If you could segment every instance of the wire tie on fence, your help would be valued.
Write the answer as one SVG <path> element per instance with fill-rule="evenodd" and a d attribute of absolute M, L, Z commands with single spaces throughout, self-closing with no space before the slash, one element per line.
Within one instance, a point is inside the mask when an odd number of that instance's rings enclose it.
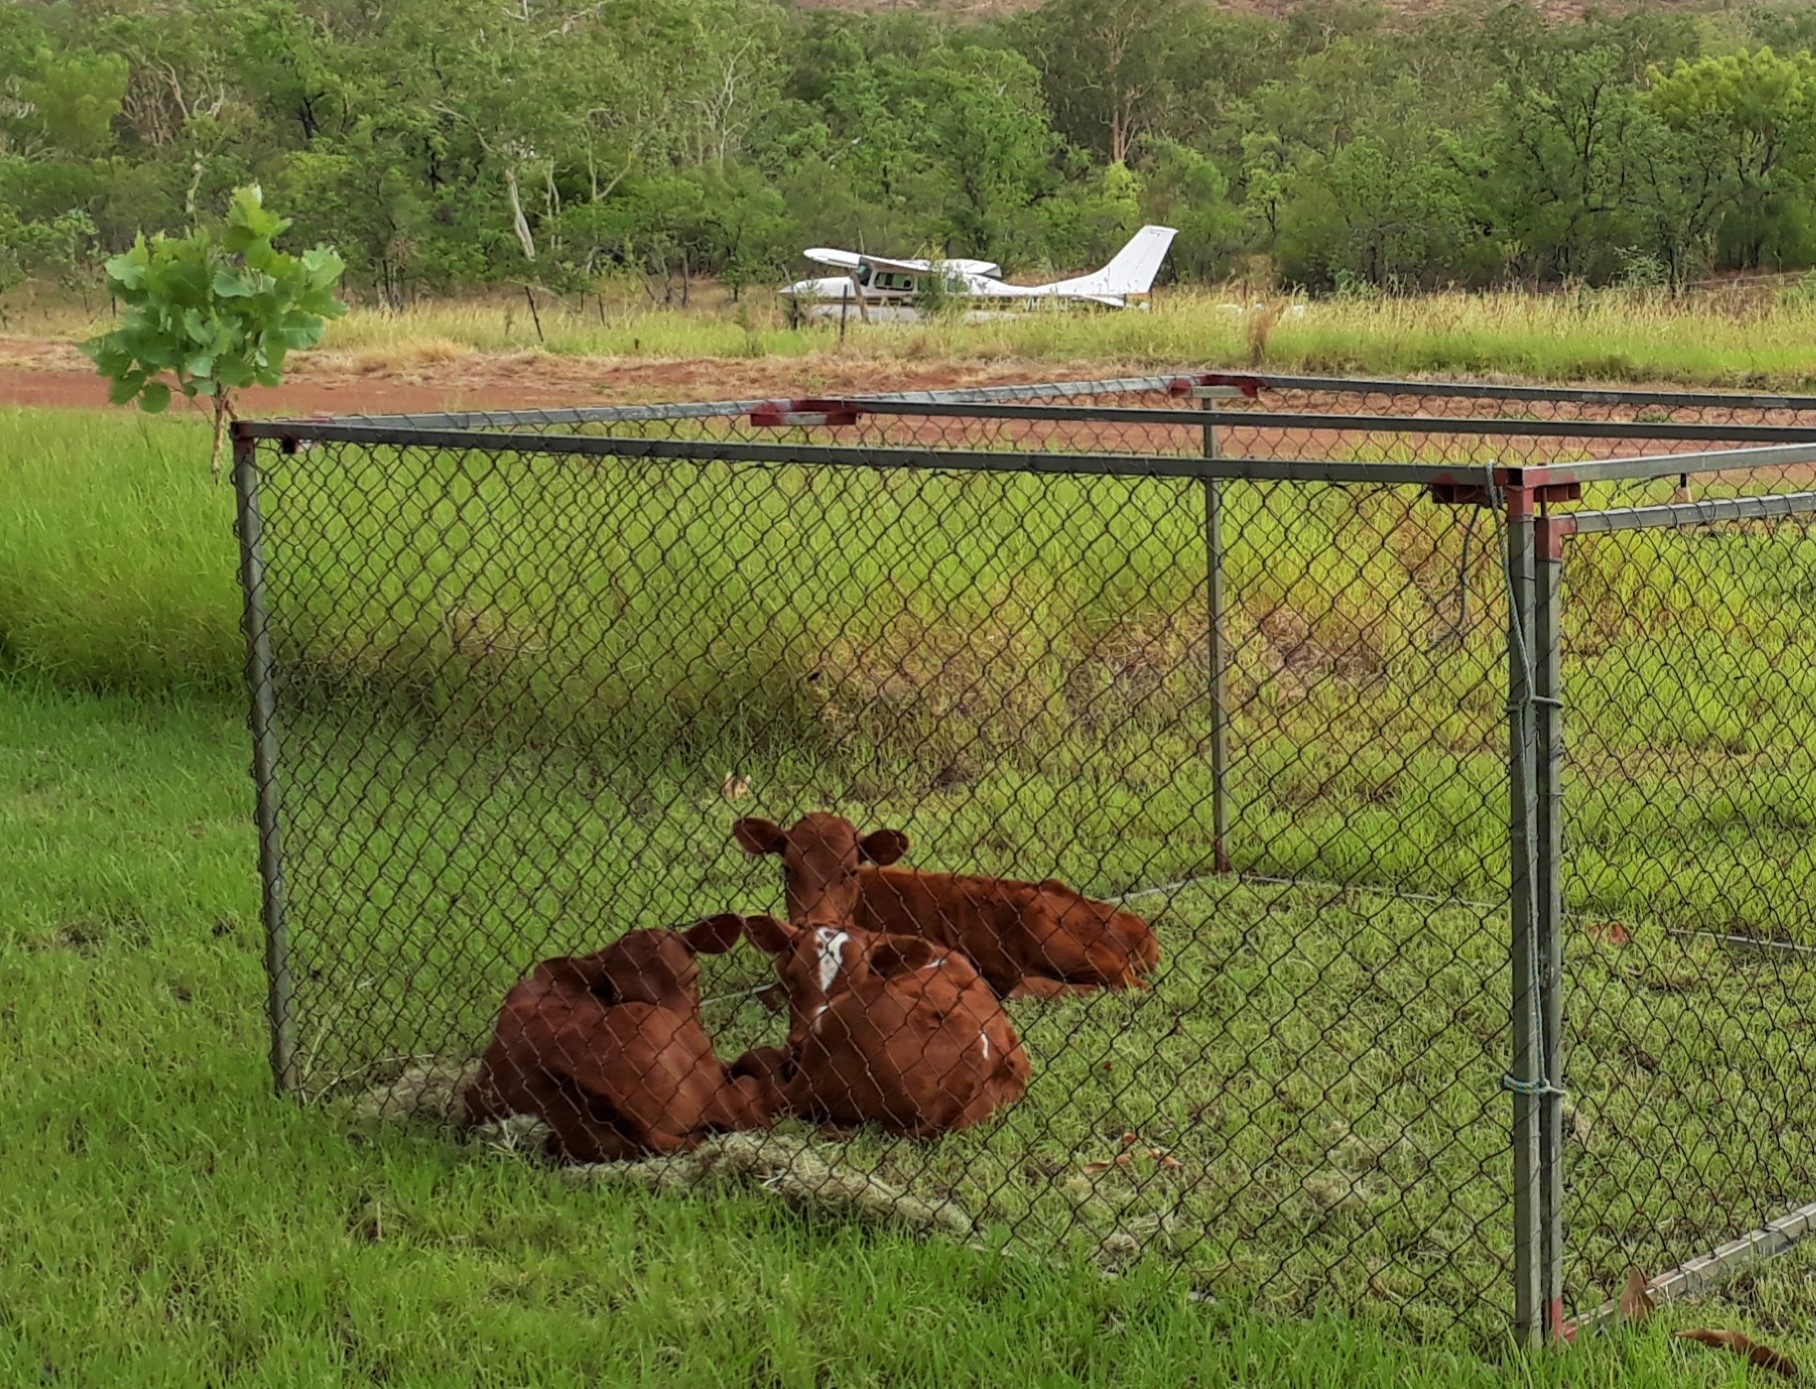
<path fill-rule="evenodd" d="M 1534 1097 L 1563 1097 L 1568 1094 L 1564 1088 L 1552 1084 L 1548 1079 L 1532 1080 L 1518 1080 L 1510 1074 L 1504 1074 L 1500 1082 L 1502 1090 Z"/>

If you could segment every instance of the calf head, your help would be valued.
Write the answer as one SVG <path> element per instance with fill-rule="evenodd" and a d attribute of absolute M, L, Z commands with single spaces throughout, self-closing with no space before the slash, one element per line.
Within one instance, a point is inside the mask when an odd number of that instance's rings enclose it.
<path fill-rule="evenodd" d="M 630 931 L 606 949 L 584 957 L 565 957 L 545 962 L 541 968 L 551 981 L 582 989 L 608 1004 L 643 1003 L 692 1010 L 698 1000 L 698 954 L 719 954 L 728 951 L 743 933 L 745 919 L 735 914 L 724 914 L 703 920 L 686 929 L 643 929 Z"/>
<path fill-rule="evenodd" d="M 848 925 L 797 926 L 768 916 L 744 917 L 745 932 L 753 944 L 773 956 L 790 1013 L 789 1044 L 793 1046 L 804 1038 L 832 999 L 876 977 L 886 978 L 924 968 L 938 962 L 946 952 L 925 939 L 870 933 Z"/>
<path fill-rule="evenodd" d="M 859 899 L 858 869 L 861 863 L 887 865 L 898 861 L 908 848 L 908 837 L 899 830 L 879 830 L 861 836 L 850 821 L 829 813 L 814 811 L 786 830 L 768 820 L 746 817 L 733 822 L 733 835 L 745 852 L 753 856 L 778 855 L 783 861 L 786 908 L 789 920 L 798 928 L 847 927 L 854 917 Z"/>

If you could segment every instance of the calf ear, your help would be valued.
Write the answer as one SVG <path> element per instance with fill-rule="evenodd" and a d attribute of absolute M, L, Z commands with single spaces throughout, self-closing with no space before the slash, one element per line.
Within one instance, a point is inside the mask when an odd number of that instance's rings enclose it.
<path fill-rule="evenodd" d="M 737 913 L 723 913 L 701 920 L 683 932 L 683 939 L 694 953 L 721 954 L 731 949 L 745 932 L 746 919 Z"/>
<path fill-rule="evenodd" d="M 944 953 L 943 949 L 927 939 L 892 935 L 880 938 L 871 945 L 867 953 L 867 963 L 873 973 L 885 977 L 921 969 L 931 964 Z"/>
<path fill-rule="evenodd" d="M 616 991 L 600 952 L 586 957 L 556 957 L 540 962 L 535 971 L 535 976 L 559 987 L 598 994 L 606 1002 L 616 1001 Z"/>
<path fill-rule="evenodd" d="M 776 824 L 765 819 L 753 817 L 746 817 L 735 820 L 732 829 L 733 837 L 749 856 L 778 855 L 783 853 L 786 843 L 786 833 Z"/>
<path fill-rule="evenodd" d="M 773 955 L 780 954 L 792 947 L 795 932 L 789 924 L 767 915 L 754 915 L 743 917 L 744 933 L 757 948 Z"/>
<path fill-rule="evenodd" d="M 859 847 L 861 859 L 880 866 L 892 864 L 901 859 L 908 849 L 909 841 L 905 833 L 898 830 L 886 829 L 873 832 L 860 840 Z"/>

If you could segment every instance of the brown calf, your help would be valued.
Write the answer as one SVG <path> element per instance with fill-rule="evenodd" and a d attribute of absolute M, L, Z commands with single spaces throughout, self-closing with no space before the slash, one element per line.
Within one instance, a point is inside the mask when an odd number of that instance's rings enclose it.
<path fill-rule="evenodd" d="M 751 942 L 773 955 L 787 998 L 790 1022 L 787 1048 L 764 1048 L 741 1057 L 734 1069 L 753 1073 L 779 1089 L 788 1108 L 801 1116 L 843 1126 L 875 1122 L 891 1133 L 926 1139 L 973 1125 L 1022 1096 L 1032 1070 L 1024 1049 L 999 1001 L 964 956 L 923 939 L 878 935 L 848 926 L 826 925 L 801 928 L 764 916 L 744 919 Z"/>
<path fill-rule="evenodd" d="M 861 836 L 847 819 L 816 811 L 786 831 L 768 820 L 745 818 L 734 822 L 733 835 L 748 854 L 782 856 L 788 916 L 797 927 L 850 923 L 867 932 L 921 937 L 966 954 L 993 990 L 1001 997 L 1046 997 L 1108 989 L 1140 988 L 1158 961 L 1158 946 L 1149 923 L 1136 915 L 1086 897 L 1054 879 L 1037 884 L 988 877 L 887 868 L 905 853 L 909 842 L 901 831 L 885 830 Z"/>
<path fill-rule="evenodd" d="M 724 953 L 743 933 L 743 917 L 728 914 L 700 922 L 687 930 L 633 930 L 600 953 L 546 960 L 508 993 L 479 1073 L 465 1094 L 468 1122 L 477 1124 L 521 1113 L 539 1117 L 550 1127 L 549 1156 L 579 1162 L 599 1162 L 690 1150 L 713 1132 L 767 1127 L 781 1101 L 774 1089 L 750 1075 L 734 1078 L 717 1057 L 700 1019 L 696 953 Z"/>

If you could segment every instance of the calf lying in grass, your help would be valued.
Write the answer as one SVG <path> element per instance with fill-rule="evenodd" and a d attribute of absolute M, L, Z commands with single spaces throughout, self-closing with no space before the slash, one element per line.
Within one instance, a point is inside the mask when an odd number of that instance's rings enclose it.
<path fill-rule="evenodd" d="M 733 1070 L 753 1074 L 780 1091 L 788 1110 L 839 1127 L 874 1121 L 890 1133 L 927 1139 L 969 1127 L 1021 1097 L 1031 1073 L 1028 1058 L 1000 1002 L 964 956 L 922 939 L 880 935 L 849 926 L 826 925 L 798 928 L 766 916 L 743 919 L 750 941 L 773 956 L 787 998 L 789 1027 L 787 1047 L 758 1049 L 740 1058 Z"/>
<path fill-rule="evenodd" d="M 788 918 L 798 926 L 853 924 L 864 932 L 919 937 L 964 953 L 999 997 L 1049 997 L 1109 989 L 1146 988 L 1143 977 L 1158 964 L 1158 945 L 1148 922 L 1111 904 L 1090 899 L 1053 878 L 1037 884 L 987 877 L 888 868 L 908 850 L 907 836 L 893 829 L 860 835 L 848 819 L 816 811 L 786 830 L 767 820 L 746 817 L 733 823 L 734 838 L 748 854 L 782 857 Z"/>
<path fill-rule="evenodd" d="M 710 1133 L 767 1127 L 781 1099 L 757 1077 L 731 1075 L 717 1057 L 701 1022 L 696 953 L 725 953 L 743 933 L 743 918 L 721 915 L 684 930 L 634 930 L 597 954 L 545 960 L 508 994 L 479 1071 L 464 1095 L 467 1122 L 473 1126 L 519 1114 L 540 1117 L 551 1129 L 547 1152 L 554 1158 L 580 1162 L 608 1161 L 691 1150 Z"/>

